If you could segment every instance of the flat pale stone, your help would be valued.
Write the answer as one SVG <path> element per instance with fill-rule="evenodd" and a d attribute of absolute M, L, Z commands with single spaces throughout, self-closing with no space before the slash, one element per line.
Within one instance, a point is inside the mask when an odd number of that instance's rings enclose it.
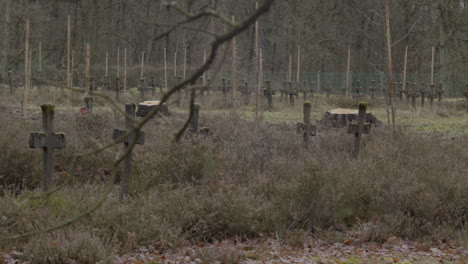
<path fill-rule="evenodd" d="M 334 109 L 327 111 L 328 113 L 333 114 L 356 114 L 356 115 L 358 114 L 358 110 L 351 109 L 347 109 L 337 108 L 339 109 Z"/>
<path fill-rule="evenodd" d="M 145 101 L 138 104 L 141 105 L 146 105 L 150 106 L 155 105 L 159 105 L 160 103 L 160 101 L 158 100 L 153 100 L 151 101 Z"/>

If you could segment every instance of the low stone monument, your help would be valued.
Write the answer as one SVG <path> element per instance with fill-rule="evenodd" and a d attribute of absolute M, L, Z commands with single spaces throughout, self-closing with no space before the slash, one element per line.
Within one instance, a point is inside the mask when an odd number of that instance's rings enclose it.
<path fill-rule="evenodd" d="M 337 109 L 333 109 L 325 112 L 324 116 L 321 122 L 324 126 L 339 128 L 346 127 L 350 123 L 357 120 L 359 110 L 349 109 L 345 109 L 339 108 Z M 364 122 L 370 123 L 374 126 L 379 126 L 383 123 L 377 119 L 372 113 L 365 113 L 365 118 Z"/>
<path fill-rule="evenodd" d="M 136 111 L 136 116 L 139 117 L 146 117 L 154 108 L 159 107 L 160 109 L 160 113 L 166 116 L 169 116 L 171 113 L 169 109 L 165 103 L 161 106 L 160 105 L 160 101 L 156 100 L 154 101 L 146 101 L 139 103 L 137 113 Z"/>

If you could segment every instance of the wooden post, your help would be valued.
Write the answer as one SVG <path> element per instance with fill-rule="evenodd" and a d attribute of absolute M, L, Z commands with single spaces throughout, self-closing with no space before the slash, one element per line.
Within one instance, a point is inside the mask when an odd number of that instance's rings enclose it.
<path fill-rule="evenodd" d="M 406 87 L 407 79 L 406 81 L 407 73 L 407 61 L 408 49 L 408 45 L 406 45 L 405 50 L 404 62 L 403 79 L 403 87 L 402 89 L 403 93 L 407 94 Z"/>
<path fill-rule="evenodd" d="M 347 97 L 349 95 L 350 85 L 350 65 L 351 57 L 350 59 L 351 53 L 351 48 L 348 48 L 347 68 L 346 73 L 346 85 L 345 96 Z"/>
<path fill-rule="evenodd" d="M 74 57 L 75 59 L 74 52 L 74 48 L 71 53 L 71 65 L 70 80 L 70 87 L 74 88 L 73 87 L 74 83 L 73 80 L 74 76 L 73 72 L 74 70 Z"/>
<path fill-rule="evenodd" d="M 186 75 L 187 59 L 187 46 L 184 46 L 184 58 L 183 73 L 183 78 L 184 80 L 186 79 Z M 206 62 L 206 59 L 205 60 Z"/>
<path fill-rule="evenodd" d="M 72 105 L 72 80 L 71 69 L 72 65 L 71 58 L 71 18 L 68 14 L 67 19 L 67 85 L 68 93 L 67 91 L 68 97 L 68 106 L 71 107 Z"/>
<path fill-rule="evenodd" d="M 393 82 L 392 77 L 393 79 L 392 64 L 392 49 L 391 44 L 390 23 L 390 17 L 389 4 L 388 0 L 385 0 L 386 24 L 386 33 L 387 55 L 388 63 L 389 85 L 389 106 L 391 109 L 392 123 L 393 127 L 395 124 L 396 108 L 394 107 L 395 87 L 393 86 Z"/>
<path fill-rule="evenodd" d="M 355 161 L 358 157 L 360 149 L 360 143 L 362 134 L 367 134 L 369 133 L 371 128 L 371 124 L 365 122 L 366 117 L 367 103 L 360 103 L 359 106 L 359 110 L 358 114 L 357 121 L 356 123 L 351 123 L 349 126 L 348 130 L 348 134 L 354 134 L 355 139 L 354 144 L 354 150 L 352 156 Z"/>
<path fill-rule="evenodd" d="M 235 108 L 236 100 L 236 91 L 237 87 L 236 76 L 236 70 L 237 72 L 236 65 L 236 61 L 237 57 L 236 50 L 236 39 L 234 36 L 232 39 L 232 77 L 231 75 L 232 83 L 232 108 Z M 235 18 L 236 17 L 232 16 L 232 22 L 235 23 Z"/>
<path fill-rule="evenodd" d="M 144 52 L 142 52 L 141 65 L 140 79 L 143 79 L 144 77 Z"/>
<path fill-rule="evenodd" d="M 42 118 L 43 132 L 31 132 L 29 139 L 29 148 L 41 148 L 43 151 L 43 171 L 41 183 L 41 187 L 44 192 L 48 192 L 52 184 L 52 169 L 54 164 L 53 160 L 54 156 L 54 148 L 62 149 L 65 147 L 66 141 L 65 134 L 61 133 L 53 133 L 53 126 L 55 107 L 52 105 L 45 104 L 41 106 L 42 114 Z"/>
<path fill-rule="evenodd" d="M 88 82 L 89 84 L 90 70 L 90 44 L 88 43 L 86 43 L 86 60 L 85 77 L 85 87 L 87 87 Z"/>
<path fill-rule="evenodd" d="M 207 76 L 206 71 L 204 71 L 202 77 L 203 75 L 202 86 L 203 86 L 202 89 L 205 90 L 206 88 L 207 82 L 206 78 L 207 80 Z M 206 63 L 206 50 L 204 50 L 203 53 L 203 63 Z"/>
<path fill-rule="evenodd" d="M 300 80 L 300 59 L 301 47 L 299 44 L 298 48 L 298 52 L 297 65 L 297 71 L 296 82 L 298 82 L 299 84 Z"/>
<path fill-rule="evenodd" d="M 124 146 L 124 153 L 128 153 L 127 154 L 123 161 L 124 166 L 124 170 L 121 185 L 120 200 L 123 200 L 124 196 L 128 194 L 129 188 L 131 181 L 131 177 L 133 165 L 133 158 L 132 151 L 130 151 L 131 146 L 135 144 L 143 145 L 145 141 L 145 133 L 142 131 L 135 131 L 123 140 Z M 129 103 L 125 105 L 125 129 L 114 129 L 113 136 L 114 141 L 120 138 L 132 130 L 134 126 L 135 108 L 136 108 L 135 104 Z"/>
<path fill-rule="evenodd" d="M 120 78 L 120 47 L 118 47 L 117 50 L 117 72 L 116 77 Z"/>
<path fill-rule="evenodd" d="M 24 50 L 25 57 L 24 62 L 25 60 L 24 79 L 24 85 L 23 106 L 23 117 L 26 118 L 27 116 L 28 93 L 28 91 L 30 88 L 30 71 L 29 73 L 30 65 L 30 54 L 29 56 L 30 49 L 29 45 L 30 31 L 30 21 L 26 19 L 25 30 L 25 52 Z"/>
<path fill-rule="evenodd" d="M 288 82 L 291 82 L 292 80 L 292 57 L 293 56 L 289 55 L 289 61 L 288 76 Z"/>
<path fill-rule="evenodd" d="M 124 48 L 124 72 L 123 89 L 124 93 L 126 93 L 128 80 L 127 79 L 127 48 Z"/>
<path fill-rule="evenodd" d="M 177 48 L 174 53 L 174 76 L 176 79 L 177 75 Z"/>
<path fill-rule="evenodd" d="M 164 85 L 165 83 L 164 89 L 168 89 L 168 85 L 167 70 L 167 50 L 168 49 L 164 48 L 164 76 L 165 80 Z"/>
<path fill-rule="evenodd" d="M 38 70 L 40 74 L 42 71 L 42 43 L 43 42 L 39 41 L 39 68 Z"/>
<path fill-rule="evenodd" d="M 256 120 L 260 120 L 258 118 L 259 107 L 260 93 L 260 86 L 261 88 L 260 79 L 259 67 L 260 62 L 259 55 L 259 20 L 258 18 L 255 22 L 255 62 L 254 62 L 256 74 L 255 93 L 255 116 Z M 258 7 L 258 2 L 255 2 L 255 8 L 257 11 Z"/>
<path fill-rule="evenodd" d="M 435 48 L 436 47 L 432 46 L 431 64 L 431 85 L 434 85 L 434 68 L 435 52 Z"/>
<path fill-rule="evenodd" d="M 108 74 L 108 52 L 106 52 L 105 65 L 105 76 L 107 80 Z"/>

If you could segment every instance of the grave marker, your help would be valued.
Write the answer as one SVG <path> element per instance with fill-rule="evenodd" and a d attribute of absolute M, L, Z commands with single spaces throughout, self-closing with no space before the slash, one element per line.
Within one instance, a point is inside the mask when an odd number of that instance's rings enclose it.
<path fill-rule="evenodd" d="M 140 80 L 140 85 L 139 89 L 140 93 L 140 99 L 141 101 L 145 101 L 145 88 L 146 90 L 145 84 L 145 80 L 146 79 L 142 78 Z"/>
<path fill-rule="evenodd" d="M 29 139 L 29 148 L 42 148 L 43 152 L 43 172 L 41 182 L 41 187 L 44 192 L 48 192 L 52 184 L 52 171 L 54 155 L 54 148 L 63 149 L 66 144 L 66 139 L 64 133 L 57 133 L 53 132 L 53 127 L 55 107 L 52 105 L 46 104 L 41 105 L 43 132 L 31 132 Z"/>
<path fill-rule="evenodd" d="M 367 103 L 363 102 L 359 104 L 359 110 L 357 120 L 357 122 L 353 122 L 349 125 L 348 130 L 348 134 L 354 134 L 355 139 L 354 144 L 354 150 L 352 155 L 353 159 L 357 159 L 359 154 L 360 148 L 360 143 L 362 134 L 369 134 L 369 133 L 371 129 L 371 123 L 369 123 L 365 122 L 366 113 L 367 107 Z"/>
<path fill-rule="evenodd" d="M 193 106 L 193 110 L 192 117 L 190 121 L 190 127 L 189 131 L 191 134 L 195 134 L 208 135 L 209 133 L 209 128 L 205 127 L 203 127 L 199 128 L 199 112 L 200 108 L 199 104 L 194 104 Z"/>
<path fill-rule="evenodd" d="M 273 89 L 272 91 L 271 85 L 271 81 L 267 80 L 266 83 L 267 88 L 263 90 L 264 94 L 267 99 L 268 105 L 268 109 L 271 111 L 273 108 L 273 99 L 272 97 L 275 93 Z"/>
<path fill-rule="evenodd" d="M 117 102 L 120 101 L 120 78 L 118 77 L 116 77 L 116 82 L 115 95 L 115 99 Z"/>
<path fill-rule="evenodd" d="M 297 132 L 298 134 L 302 133 L 303 135 L 303 140 L 304 146 L 307 150 L 308 149 L 310 141 L 310 136 L 316 136 L 317 127 L 311 124 L 311 103 L 309 102 L 304 102 L 303 109 L 304 122 L 302 123 L 298 123 L 297 126 Z"/>
<path fill-rule="evenodd" d="M 438 96 L 438 102 L 440 103 L 442 101 L 442 97 L 445 93 L 444 89 L 443 88 L 443 83 L 439 83 L 439 87 L 436 91 L 436 93 Z"/>
<path fill-rule="evenodd" d="M 369 89 L 371 95 L 371 99 L 375 99 L 376 86 L 376 82 L 377 81 L 373 80 L 371 82 L 371 87 Z"/>
<path fill-rule="evenodd" d="M 360 84 L 360 83 L 359 79 L 356 84 L 355 89 L 354 89 L 356 93 L 356 98 L 360 99 L 358 98 L 360 98 L 361 91 L 362 93 L 362 88 Z"/>
<path fill-rule="evenodd" d="M 289 102 L 291 106 L 294 106 L 294 91 L 292 86 L 292 82 L 290 80 L 288 83 L 289 88 L 288 86 Z"/>
<path fill-rule="evenodd" d="M 133 165 L 133 158 L 132 151 L 129 151 L 131 144 L 143 145 L 145 141 L 145 133 L 142 131 L 137 131 L 132 133 L 124 139 L 121 143 L 125 144 L 124 145 L 124 153 L 128 153 L 127 154 L 123 161 L 124 165 L 124 170 L 123 177 L 121 185 L 120 200 L 123 200 L 124 196 L 128 193 L 131 180 L 132 169 Z M 120 138 L 133 129 L 134 125 L 135 109 L 136 108 L 135 104 L 129 103 L 125 105 L 125 129 L 114 129 L 113 136 L 114 141 Z"/>
<path fill-rule="evenodd" d="M 93 97 L 86 97 L 84 98 L 86 111 L 87 111 L 91 113 L 93 112 Z"/>
<path fill-rule="evenodd" d="M 409 92 L 410 99 L 411 97 L 411 102 L 412 110 L 415 111 L 416 109 L 416 99 L 418 94 L 416 90 L 417 83 L 411 83 L 412 87 L 411 91 L 407 91 Z"/>
<path fill-rule="evenodd" d="M 424 107 L 425 103 L 425 98 L 427 88 L 426 90 L 426 84 L 427 83 L 421 82 L 421 84 L 419 92 L 421 95 L 421 107 Z"/>

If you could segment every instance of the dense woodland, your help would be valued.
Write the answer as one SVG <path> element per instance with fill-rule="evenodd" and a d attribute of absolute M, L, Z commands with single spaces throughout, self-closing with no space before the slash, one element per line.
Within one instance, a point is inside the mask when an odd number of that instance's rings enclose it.
<path fill-rule="evenodd" d="M 0 45 L 2 51 L 0 69 L 4 77 L 9 70 L 21 74 L 24 62 L 24 40 L 25 22 L 28 18 L 31 22 L 32 69 L 37 72 L 39 43 L 41 41 L 43 62 L 43 78 L 65 78 L 66 58 L 67 15 L 72 17 L 72 46 L 75 54 L 74 63 L 78 75 L 84 71 L 85 45 L 89 41 L 91 48 L 91 71 L 93 75 L 103 76 L 105 61 L 105 53 L 109 52 L 110 75 L 115 74 L 118 48 L 120 47 L 120 59 L 123 64 L 123 49 L 128 49 L 127 65 L 134 68 L 133 74 L 137 77 L 143 51 L 145 64 L 150 66 L 146 72 L 154 71 L 161 79 L 165 48 L 167 48 L 167 61 L 170 74 L 181 75 L 186 46 L 188 68 L 198 66 L 203 60 L 203 52 L 208 49 L 213 35 L 227 30 L 228 25 L 218 18 L 207 17 L 181 26 L 164 38 L 156 37 L 185 18 L 180 12 L 165 7 L 166 1 L 154 0 L 123 1 L 111 0 L 1 0 L 0 5 L 1 15 L 0 22 L 2 34 Z M 276 1 L 270 11 L 259 20 L 259 44 L 262 49 L 264 78 L 271 78 L 277 81 L 287 80 L 290 55 L 292 59 L 292 71 L 296 71 L 297 51 L 300 45 L 301 75 L 304 80 L 314 81 L 317 72 L 326 73 L 330 72 L 345 73 L 348 49 L 351 48 L 351 70 L 354 81 L 360 78 L 359 73 L 365 73 L 369 77 L 362 77 L 366 83 L 388 71 L 385 42 L 385 16 L 383 0 L 293 0 L 289 1 Z M 391 0 L 390 6 L 393 59 L 393 69 L 396 80 L 400 82 L 403 70 L 405 47 L 408 46 L 408 68 L 409 80 L 415 82 L 430 81 L 432 47 L 435 46 L 435 82 L 443 82 L 448 95 L 460 96 L 468 79 L 465 75 L 468 68 L 468 0 Z M 255 8 L 255 0 L 182 0 L 177 3 L 192 14 L 208 8 L 217 10 L 228 18 L 235 17 L 236 21 L 244 20 Z M 236 37 L 238 79 L 253 79 L 255 72 L 255 26 Z M 226 64 L 219 63 L 223 54 L 219 54 L 217 65 L 221 65 L 225 75 L 231 70 L 231 53 L 226 52 Z"/>

